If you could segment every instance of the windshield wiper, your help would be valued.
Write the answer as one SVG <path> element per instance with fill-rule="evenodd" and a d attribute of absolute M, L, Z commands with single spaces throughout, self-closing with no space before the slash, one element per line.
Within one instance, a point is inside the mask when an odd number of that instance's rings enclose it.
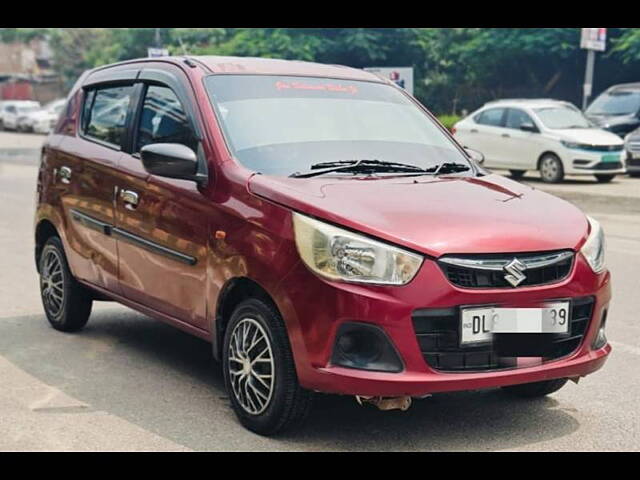
<path fill-rule="evenodd" d="M 376 160 L 364 160 L 349 160 L 317 163 L 310 166 L 311 171 L 302 173 L 296 172 L 290 175 L 290 177 L 299 178 L 307 178 L 337 171 L 351 171 L 355 173 L 370 172 L 412 172 L 427 173 L 427 170 L 414 165 Z"/>
<path fill-rule="evenodd" d="M 395 162 L 391 162 L 376 160 L 347 160 L 343 161 L 325 162 L 314 164 L 310 167 L 311 171 L 302 173 L 298 172 L 291 174 L 290 177 L 299 178 L 307 178 L 337 171 L 350 171 L 355 173 L 370 172 L 397 172 L 422 175 L 427 174 L 437 175 L 439 173 L 453 173 L 462 172 L 470 170 L 469 166 L 463 164 L 452 162 L 445 162 L 427 169 L 414 165 Z"/>
<path fill-rule="evenodd" d="M 439 173 L 453 173 L 464 172 L 470 170 L 470 166 L 459 163 L 453 162 L 445 162 L 425 170 L 427 172 L 433 172 L 433 175 L 437 175 Z"/>

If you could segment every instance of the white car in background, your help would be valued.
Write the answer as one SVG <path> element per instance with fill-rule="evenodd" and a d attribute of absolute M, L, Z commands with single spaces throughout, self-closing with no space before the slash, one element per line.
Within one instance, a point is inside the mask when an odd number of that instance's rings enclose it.
<path fill-rule="evenodd" d="M 46 104 L 43 108 L 30 111 L 19 117 L 17 123 L 17 130 L 46 134 L 53 130 L 66 103 L 66 99 L 58 99 Z"/>
<path fill-rule="evenodd" d="M 527 170 L 539 170 L 543 181 L 552 183 L 561 182 L 565 174 L 578 175 L 594 175 L 599 182 L 609 182 L 618 174 L 625 174 L 625 159 L 624 142 L 619 136 L 593 126 L 577 107 L 568 102 L 548 99 L 513 99 L 489 102 L 454 125 L 452 130 L 455 137 L 463 146 L 480 151 L 485 157 L 484 166 L 489 168 L 508 169 L 514 178 L 520 178 Z"/>
<path fill-rule="evenodd" d="M 18 126 L 18 118 L 30 112 L 33 112 L 41 109 L 40 103 L 36 101 L 22 100 L 11 100 L 7 101 L 3 101 L 0 107 L 0 127 L 3 129 L 17 130 Z"/>

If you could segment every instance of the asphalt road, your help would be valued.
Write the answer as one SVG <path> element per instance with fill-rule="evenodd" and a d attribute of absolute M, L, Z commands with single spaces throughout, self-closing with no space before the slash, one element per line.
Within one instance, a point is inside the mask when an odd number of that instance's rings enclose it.
<path fill-rule="evenodd" d="M 529 176 L 524 181 L 537 188 L 549 189 L 575 203 L 602 223 L 607 233 L 607 261 L 613 276 L 614 297 L 608 323 L 608 335 L 614 350 L 605 368 L 576 384 L 570 383 L 550 398 L 518 402 L 494 390 L 435 395 L 415 403 L 409 411 L 380 412 L 373 407 L 359 407 L 352 397 L 320 396 L 305 429 L 279 438 L 266 439 L 246 431 L 236 422 L 223 387 L 220 367 L 211 359 L 209 344 L 114 303 L 96 302 L 91 320 L 80 334 L 64 334 L 49 328 L 42 311 L 33 259 L 32 221 L 37 155 L 43 136 L 0 133 L 0 326 L 0 450 L 135 450 L 215 450 L 250 451 L 269 450 L 546 450 L 640 450 L 640 374 L 640 324 L 636 315 L 640 308 L 638 271 L 640 267 L 640 179 L 621 178 L 608 185 L 577 179 L 552 188 Z"/>

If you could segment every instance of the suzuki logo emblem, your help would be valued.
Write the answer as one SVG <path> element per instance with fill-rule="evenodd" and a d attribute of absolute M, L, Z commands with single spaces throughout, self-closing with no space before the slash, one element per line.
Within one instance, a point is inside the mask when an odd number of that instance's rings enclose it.
<path fill-rule="evenodd" d="M 513 260 L 503 267 L 503 268 L 506 273 L 504 277 L 506 281 L 510 283 L 514 287 L 516 287 L 526 279 L 526 275 L 522 272 L 527 269 L 526 265 L 516 258 L 513 259 Z"/>

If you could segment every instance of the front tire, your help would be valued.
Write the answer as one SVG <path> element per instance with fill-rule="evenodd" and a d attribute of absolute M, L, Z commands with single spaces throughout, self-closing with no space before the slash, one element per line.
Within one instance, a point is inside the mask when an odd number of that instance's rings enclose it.
<path fill-rule="evenodd" d="M 616 175 L 604 174 L 596 174 L 595 176 L 599 184 L 600 183 L 608 183 L 612 181 L 614 179 Z"/>
<path fill-rule="evenodd" d="M 85 326 L 90 316 L 92 305 L 92 296 L 84 287 L 77 282 L 71 273 L 60 238 L 55 236 L 48 239 L 43 248 L 39 265 L 41 298 L 48 321 L 55 329 L 66 332 L 78 331 Z"/>
<path fill-rule="evenodd" d="M 311 408 L 313 392 L 303 389 L 298 382 L 292 354 L 285 325 L 279 313 L 274 307 L 259 299 L 250 299 L 244 301 L 234 310 L 225 334 L 223 350 L 223 368 L 225 385 L 234 411 L 242 425 L 252 431 L 261 435 L 273 435 L 303 423 Z"/>
<path fill-rule="evenodd" d="M 540 171 L 541 179 L 546 183 L 558 183 L 562 181 L 564 177 L 564 171 L 562 161 L 554 154 L 548 153 L 543 156 L 540 161 Z"/>
<path fill-rule="evenodd" d="M 523 398 L 536 398 L 545 396 L 557 391 L 567 383 L 568 379 L 566 378 L 557 379 L 525 384 L 508 386 L 501 387 L 505 392 L 512 395 Z"/>

